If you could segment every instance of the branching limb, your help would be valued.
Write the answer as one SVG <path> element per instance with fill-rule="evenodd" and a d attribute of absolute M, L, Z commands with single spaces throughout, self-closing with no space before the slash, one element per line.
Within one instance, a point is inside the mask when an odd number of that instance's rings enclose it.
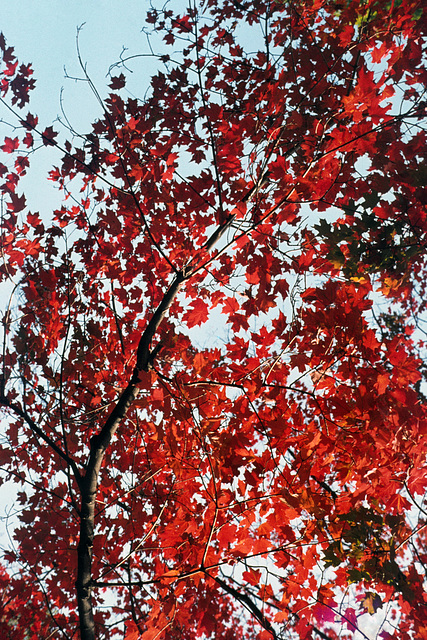
<path fill-rule="evenodd" d="M 224 590 L 230 595 L 243 604 L 259 622 L 263 628 L 271 634 L 274 640 L 277 640 L 277 634 L 269 621 L 255 603 L 245 594 L 238 591 L 220 578 L 206 574 L 207 575 L 215 580 L 221 587 Z"/>
<path fill-rule="evenodd" d="M 55 443 L 32 419 L 27 412 L 18 405 L 10 402 L 7 398 L 3 397 L 0 400 L 0 405 L 7 407 L 18 416 L 24 420 L 34 434 L 45 442 L 57 455 L 63 459 L 72 470 L 79 486 L 81 486 L 82 480 L 81 474 L 74 460 Z"/>

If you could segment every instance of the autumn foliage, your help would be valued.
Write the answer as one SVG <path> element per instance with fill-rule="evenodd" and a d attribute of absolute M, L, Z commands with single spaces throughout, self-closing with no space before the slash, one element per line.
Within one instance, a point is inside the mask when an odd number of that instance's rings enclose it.
<path fill-rule="evenodd" d="M 34 83 L 31 66 L 20 63 L 1 37 L 1 115 L 12 123 L 0 144 L 2 324 L 0 461 L 4 478 L 18 483 L 16 513 L 1 570 L 0 636 L 17 639 L 187 639 L 352 638 L 427 638 L 426 570 L 427 400 L 424 394 L 427 221 L 425 187 L 425 14 L 418 0 L 201 0 L 185 9 L 154 2 L 145 27 L 153 44 L 153 75 L 149 90 L 137 100 L 126 92 L 126 69 L 116 66 L 91 132 L 84 136 L 40 124 L 28 105 Z M 19 185 L 39 147 L 50 147 L 59 159 L 48 176 L 65 196 L 60 209 L 35 212 Z"/>

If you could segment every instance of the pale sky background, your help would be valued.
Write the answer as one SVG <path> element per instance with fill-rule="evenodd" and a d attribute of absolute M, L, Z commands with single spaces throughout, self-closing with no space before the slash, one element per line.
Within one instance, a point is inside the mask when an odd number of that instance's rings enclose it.
<path fill-rule="evenodd" d="M 3 3 L 0 14 L 0 30 L 4 34 L 8 46 L 12 46 L 20 63 L 32 63 L 36 85 L 30 96 L 29 110 L 39 117 L 39 129 L 52 125 L 57 130 L 54 121 L 61 113 L 60 98 L 62 89 L 64 110 L 72 125 L 79 133 L 89 133 L 91 122 L 101 115 L 101 109 L 87 84 L 66 78 L 64 67 L 69 76 L 83 77 L 77 58 L 76 41 L 77 28 L 85 22 L 79 37 L 81 55 L 90 76 L 101 96 L 107 95 L 109 79 L 107 75 L 110 66 L 119 60 L 124 46 L 128 49 L 126 55 L 146 54 L 150 52 L 146 36 L 141 30 L 145 22 L 145 16 L 150 4 L 148 0 L 73 0 L 69 2 L 57 0 L 17 0 L 15 4 Z M 50 147 L 39 151 L 30 159 L 31 167 L 28 178 L 20 181 L 19 191 L 25 191 L 31 210 L 43 213 L 42 209 L 59 203 L 53 191 L 53 185 L 44 178 L 61 155 Z M 158 67 L 157 59 L 150 57 L 142 57 L 131 61 L 128 65 L 135 73 L 125 72 L 129 86 L 123 94 L 143 98 L 151 77 Z M 12 134 L 13 117 L 0 104 L 0 138 Z M 175 0 L 174 5 L 186 7 L 185 0 Z M 153 46 L 159 47 L 161 43 L 153 41 Z M 121 69 L 115 69 L 114 74 L 119 75 Z"/>
<path fill-rule="evenodd" d="M 74 117 L 79 116 L 88 120 L 97 112 L 93 97 L 76 106 L 73 100 L 75 83 L 64 78 L 64 65 L 70 75 L 80 75 L 76 52 L 76 31 L 78 26 L 85 24 L 80 36 L 81 53 L 92 78 L 101 91 L 106 82 L 106 74 L 111 64 L 118 60 L 123 46 L 129 49 L 129 54 L 149 53 L 146 37 L 141 31 L 149 4 L 148 0 L 74 0 L 70 2 L 47 0 L 18 0 L 13 7 L 11 3 L 2 7 L 0 19 L 0 29 L 4 34 L 9 45 L 14 46 L 19 61 L 33 63 L 37 85 L 31 99 L 34 111 L 41 113 L 48 119 L 54 119 L 59 111 L 59 92 L 63 85 L 66 105 Z M 141 70 L 148 79 L 156 64 L 143 59 L 131 64 L 138 73 L 138 79 L 141 83 Z"/>

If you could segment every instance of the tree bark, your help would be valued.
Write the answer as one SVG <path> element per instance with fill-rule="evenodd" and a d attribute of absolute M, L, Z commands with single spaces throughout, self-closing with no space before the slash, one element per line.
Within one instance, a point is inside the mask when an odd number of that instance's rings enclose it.
<path fill-rule="evenodd" d="M 92 561 L 95 518 L 95 504 L 98 486 L 98 478 L 106 450 L 121 421 L 134 401 L 138 394 L 137 381 L 137 373 L 133 372 L 131 381 L 120 397 L 115 407 L 107 419 L 101 431 L 98 435 L 91 438 L 91 448 L 85 476 L 81 482 L 81 496 L 80 537 L 78 547 L 78 563 L 76 587 L 80 625 L 81 640 L 95 640 L 96 634 L 91 597 L 93 585 L 92 574 Z"/>

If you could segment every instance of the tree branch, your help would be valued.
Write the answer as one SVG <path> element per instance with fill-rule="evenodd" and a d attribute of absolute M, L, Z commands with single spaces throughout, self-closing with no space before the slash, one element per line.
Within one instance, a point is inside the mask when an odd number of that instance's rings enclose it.
<path fill-rule="evenodd" d="M 6 397 L 0 397 L 0 406 L 4 406 L 10 409 L 27 423 L 33 433 L 41 439 L 59 456 L 69 465 L 73 472 L 79 487 L 82 481 L 82 476 L 74 460 L 55 443 L 32 419 L 25 410 L 23 410 L 20 406 L 10 402 Z"/>
<path fill-rule="evenodd" d="M 277 640 L 277 635 L 271 624 L 258 607 L 247 595 L 238 591 L 221 579 L 221 578 L 212 576 L 205 572 L 207 576 L 215 580 L 226 592 L 244 605 L 258 621 L 264 629 L 270 633 L 275 640 Z"/>

